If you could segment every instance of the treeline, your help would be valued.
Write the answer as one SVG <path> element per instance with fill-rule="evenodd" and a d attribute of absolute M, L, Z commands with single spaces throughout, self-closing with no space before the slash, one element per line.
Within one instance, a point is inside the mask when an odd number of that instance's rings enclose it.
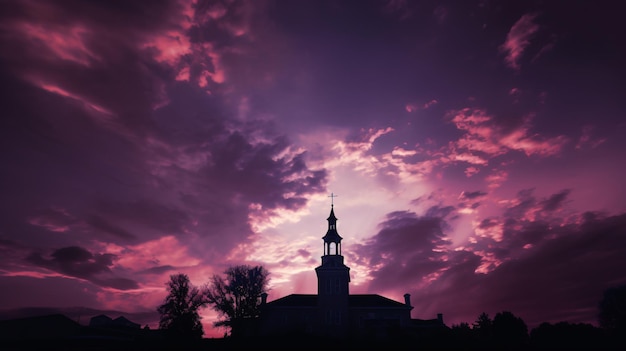
<path fill-rule="evenodd" d="M 590 349 L 611 347 L 619 342 L 618 335 L 607 330 L 587 323 L 579 323 L 559 322 L 554 324 L 546 322 L 529 331 L 525 322 L 510 311 L 503 311 L 496 314 L 492 320 L 487 313 L 482 313 L 472 325 L 465 323 L 453 325 L 447 333 L 449 340 L 447 344 L 453 346 L 463 346 L 474 349 L 494 348 L 501 349 L 538 349 L 585 348 Z"/>
<path fill-rule="evenodd" d="M 468 347 L 475 349 L 489 348 L 510 349 L 569 349 L 573 348 L 592 349 L 626 349 L 626 286 L 620 286 L 606 290 L 598 306 L 598 327 L 588 323 L 572 323 L 564 321 L 556 323 L 545 322 L 529 331 L 524 321 L 509 311 L 498 312 L 492 320 L 488 314 L 482 312 L 472 324 L 462 323 L 452 326 L 448 333 L 449 340 L 448 344 Z"/>
<path fill-rule="evenodd" d="M 397 350 L 413 349 L 417 345 L 429 347 L 449 347 L 471 349 L 511 349 L 598 348 L 626 348 L 626 285 L 606 290 L 598 306 L 598 327 L 585 323 L 570 323 L 565 321 L 552 324 L 546 322 L 531 330 L 521 318 L 508 311 L 499 312 L 492 318 L 486 313 L 482 312 L 472 324 L 462 323 L 430 333 L 416 335 L 399 332 L 394 335 L 395 340 L 387 340 L 385 345 L 394 344 Z M 164 303 L 157 308 L 161 316 L 159 326 L 171 339 L 186 340 L 200 340 L 204 334 L 198 310 L 211 306 L 220 316 L 213 326 L 226 328 L 225 337 L 237 337 L 240 331 L 241 320 L 260 317 L 260 297 L 267 289 L 269 272 L 261 266 L 240 265 L 227 268 L 223 277 L 214 274 L 205 285 L 198 287 L 191 284 L 188 276 L 182 273 L 171 275 L 167 285 L 168 294 Z M 315 345 L 321 340 L 313 339 L 308 342 L 309 347 Z M 296 335 L 296 339 L 302 341 L 308 336 Z M 366 348 L 376 344 L 363 344 Z M 257 346 L 262 344 L 263 340 L 258 340 Z M 271 341 L 272 346 L 278 346 Z"/>

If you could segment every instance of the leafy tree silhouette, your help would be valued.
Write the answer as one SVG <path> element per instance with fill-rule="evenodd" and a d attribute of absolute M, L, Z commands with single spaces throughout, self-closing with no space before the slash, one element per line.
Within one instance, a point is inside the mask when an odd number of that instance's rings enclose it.
<path fill-rule="evenodd" d="M 622 332 L 626 331 L 626 285 L 613 287 L 604 291 L 603 296 L 599 304 L 599 315 L 598 317 L 600 326 L 605 329 L 611 332 Z"/>
<path fill-rule="evenodd" d="M 495 342 L 501 347 L 518 348 L 525 347 L 528 343 L 528 330 L 527 326 L 523 320 L 507 310 L 496 314 L 493 320 L 493 333 Z"/>
<path fill-rule="evenodd" d="M 593 349 L 604 348 L 608 345 L 603 340 L 602 330 L 590 324 L 582 323 L 571 323 L 562 321 L 555 324 L 544 322 L 530 332 L 530 342 L 532 347 L 538 349 L 578 349 L 582 348 L 587 349 Z"/>
<path fill-rule="evenodd" d="M 260 316 L 260 296 L 267 290 L 269 272 L 262 266 L 239 265 L 230 267 L 224 272 L 226 279 L 218 275 L 213 275 L 210 280 L 206 293 L 208 303 L 213 305 L 213 309 L 219 313 L 222 319 L 215 322 L 215 326 L 222 326 L 229 327 L 231 332 L 231 337 L 238 337 L 242 335 L 244 329 L 254 322 L 255 318 Z"/>
<path fill-rule="evenodd" d="M 159 328 L 167 330 L 170 337 L 178 338 L 197 339 L 201 338 L 204 333 L 198 310 L 206 305 L 207 301 L 204 295 L 198 288 L 193 286 L 186 274 L 179 273 L 170 276 L 170 280 L 167 285 L 168 294 L 164 303 L 157 309 L 160 314 L 160 319 Z"/>
<path fill-rule="evenodd" d="M 469 324 L 465 322 L 462 322 L 456 325 L 452 325 L 450 334 L 453 339 L 455 339 L 451 341 L 454 342 L 465 345 L 470 345 L 474 340 L 473 330 L 471 329 Z"/>
<path fill-rule="evenodd" d="M 493 322 L 487 313 L 482 312 L 477 319 L 473 324 L 473 330 L 476 336 L 479 340 L 484 342 L 491 341 L 493 337 Z"/>

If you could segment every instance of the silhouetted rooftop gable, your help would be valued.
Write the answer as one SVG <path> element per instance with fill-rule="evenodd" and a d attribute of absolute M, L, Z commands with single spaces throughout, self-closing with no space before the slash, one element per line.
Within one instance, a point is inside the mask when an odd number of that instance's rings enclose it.
<path fill-rule="evenodd" d="M 102 326 L 109 325 L 112 321 L 112 320 L 109 316 L 102 314 L 95 316 L 90 319 L 89 326 Z"/>
<path fill-rule="evenodd" d="M 113 324 L 117 326 L 133 328 L 140 328 L 140 324 L 133 322 L 129 320 L 125 317 L 124 316 L 120 316 L 112 321 L 112 325 Z"/>

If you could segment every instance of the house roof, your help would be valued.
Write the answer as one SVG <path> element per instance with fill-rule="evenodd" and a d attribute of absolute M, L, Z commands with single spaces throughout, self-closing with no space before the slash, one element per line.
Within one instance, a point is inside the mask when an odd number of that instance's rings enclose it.
<path fill-rule="evenodd" d="M 383 307 L 387 308 L 392 307 L 407 307 L 406 304 L 375 294 L 354 294 L 348 296 L 349 306 L 352 307 L 359 307 L 363 308 L 365 307 L 374 308 Z M 317 295 L 313 294 L 292 294 L 266 303 L 269 305 L 275 307 L 317 307 Z"/>
<path fill-rule="evenodd" d="M 119 326 L 132 327 L 136 328 L 140 328 L 140 324 L 133 322 L 129 320 L 125 317 L 123 316 L 119 316 L 119 317 L 113 320 L 112 323 L 113 324 Z"/>

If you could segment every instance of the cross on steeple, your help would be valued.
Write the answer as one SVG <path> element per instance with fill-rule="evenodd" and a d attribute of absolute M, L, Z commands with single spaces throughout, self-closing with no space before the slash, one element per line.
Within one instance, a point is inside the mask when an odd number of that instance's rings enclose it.
<path fill-rule="evenodd" d="M 335 194 L 331 192 L 331 193 L 332 194 L 327 197 L 331 197 L 331 206 L 334 206 L 334 197 L 338 197 L 338 195 L 335 195 Z"/>

